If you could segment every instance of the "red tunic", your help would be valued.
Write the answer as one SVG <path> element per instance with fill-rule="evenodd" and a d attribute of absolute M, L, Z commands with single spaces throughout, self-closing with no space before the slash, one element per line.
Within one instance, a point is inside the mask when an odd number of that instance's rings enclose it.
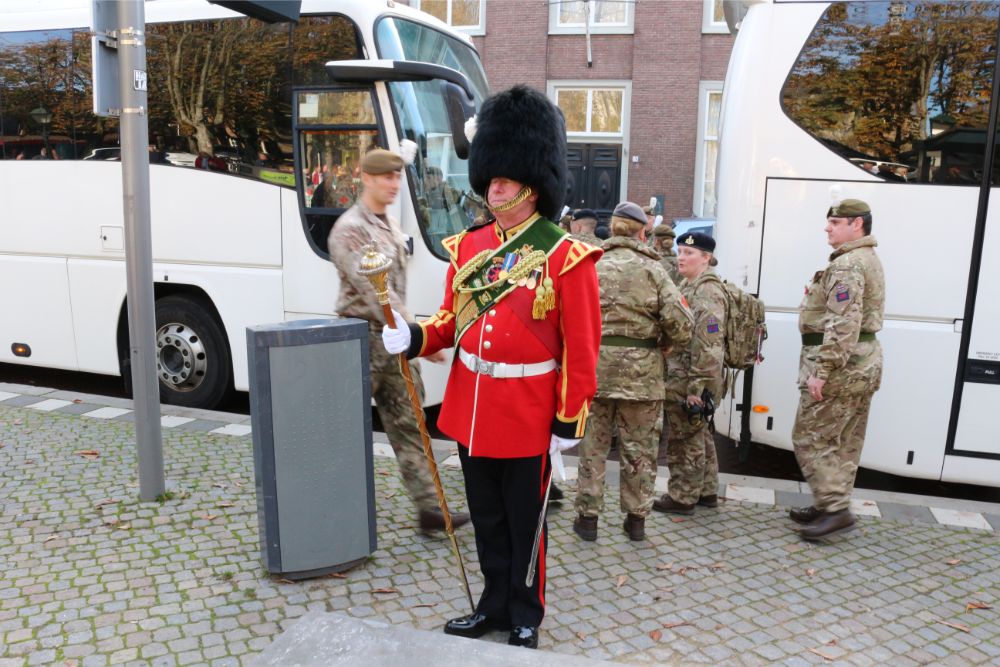
<path fill-rule="evenodd" d="M 595 263 L 603 251 L 580 241 L 563 238 L 549 256 L 548 275 L 552 278 L 557 304 L 543 321 L 532 320 L 533 290 L 517 287 L 471 324 L 458 341 L 459 347 L 485 361 L 512 364 L 532 364 L 554 359 L 559 367 L 547 373 L 524 378 L 496 378 L 469 370 L 455 355 L 438 420 L 439 429 L 469 449 L 469 455 L 497 458 L 538 456 L 548 451 L 551 433 L 567 438 L 583 437 L 590 404 L 596 390 L 596 367 L 601 331 L 599 294 Z M 495 249 L 537 220 L 531 218 L 505 233 L 495 223 L 464 232 L 443 242 L 451 257 L 443 303 L 435 315 L 419 324 L 413 346 L 421 357 L 455 345 L 456 323 L 452 285 L 456 271 L 483 249 Z"/>

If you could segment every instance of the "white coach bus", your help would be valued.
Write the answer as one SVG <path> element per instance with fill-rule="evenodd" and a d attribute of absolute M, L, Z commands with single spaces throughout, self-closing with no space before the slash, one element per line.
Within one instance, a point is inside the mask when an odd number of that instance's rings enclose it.
<path fill-rule="evenodd" d="M 870 203 L 887 285 L 885 324 L 879 335 L 885 354 L 883 385 L 873 402 L 862 466 L 909 477 L 994 485 L 1000 480 L 1000 182 L 1000 164 L 986 160 L 998 143 L 988 130 L 997 113 L 996 85 L 999 3 L 906 1 L 788 2 L 741 2 L 747 12 L 739 28 L 724 87 L 718 172 L 717 237 L 721 273 L 765 302 L 769 335 L 763 364 L 722 403 L 716 425 L 729 436 L 789 449 L 798 399 L 796 379 L 800 342 L 796 316 L 806 282 L 829 261 L 823 228 L 831 198 L 859 197 Z"/>
<path fill-rule="evenodd" d="M 395 149 L 405 137 L 418 144 L 417 160 L 404 173 L 405 186 L 392 212 L 412 239 L 408 307 L 415 315 L 435 313 L 447 265 L 441 239 L 470 225 L 477 211 L 468 183 L 462 124 L 488 93 L 484 71 L 470 40 L 428 15 L 385 0 L 304 0 L 299 23 L 265 24 L 200 0 L 162 0 L 146 3 L 152 227 L 159 376 L 165 402 L 213 408 L 232 389 L 248 389 L 245 331 L 247 325 L 333 315 L 339 279 L 328 257 L 326 239 L 331 226 L 358 195 L 360 154 L 376 145 Z M 55 0 L 44 2 L 7 1 L 0 5 L 0 185 L 0 362 L 120 375 L 128 358 L 120 157 L 117 120 L 92 114 L 90 0 Z M 427 367 L 428 403 L 440 402 L 447 368 Z"/>

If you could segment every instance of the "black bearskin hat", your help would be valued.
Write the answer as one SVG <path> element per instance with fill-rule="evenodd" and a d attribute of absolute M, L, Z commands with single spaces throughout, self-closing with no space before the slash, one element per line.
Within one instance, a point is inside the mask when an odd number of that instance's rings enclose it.
<path fill-rule="evenodd" d="M 565 124 L 561 111 L 541 93 L 527 86 L 519 85 L 493 95 L 485 101 L 477 117 L 477 125 L 470 147 L 469 176 L 472 189 L 485 200 L 491 179 L 497 177 L 507 178 L 532 187 L 538 195 L 537 211 L 549 220 L 557 220 L 566 198 L 566 137 Z"/>

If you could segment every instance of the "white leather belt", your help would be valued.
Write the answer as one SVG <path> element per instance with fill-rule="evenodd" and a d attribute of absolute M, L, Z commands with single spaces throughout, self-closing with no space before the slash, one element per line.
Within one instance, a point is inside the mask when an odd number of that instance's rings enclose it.
<path fill-rule="evenodd" d="M 557 365 L 554 359 L 536 363 L 526 364 L 510 364 L 499 362 L 488 362 L 459 348 L 459 359 L 470 371 L 499 379 L 528 377 L 542 375 L 557 369 Z"/>

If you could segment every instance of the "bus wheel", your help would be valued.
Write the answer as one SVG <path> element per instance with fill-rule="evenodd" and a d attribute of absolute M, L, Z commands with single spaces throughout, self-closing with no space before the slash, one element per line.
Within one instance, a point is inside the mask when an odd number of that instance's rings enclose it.
<path fill-rule="evenodd" d="M 231 386 L 232 364 L 222 328 L 202 302 L 179 295 L 170 295 L 156 301 L 156 363 L 162 401 L 169 404 L 211 409 L 217 406 L 228 394 Z"/>

